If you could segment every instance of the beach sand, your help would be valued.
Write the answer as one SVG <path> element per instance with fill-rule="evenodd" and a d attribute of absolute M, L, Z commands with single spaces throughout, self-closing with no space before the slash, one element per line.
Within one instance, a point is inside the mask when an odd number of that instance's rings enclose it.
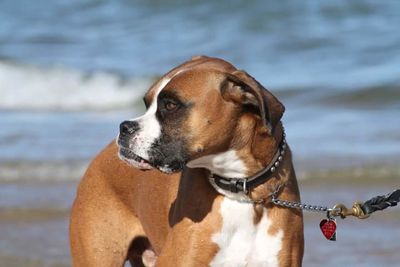
<path fill-rule="evenodd" d="M 75 194 L 77 182 L 43 182 L 3 182 L 0 187 L 0 251 L 0 266 L 14 267 L 25 266 L 70 266 L 70 260 L 68 238 L 68 223 L 69 209 Z M 337 242 L 327 241 L 322 235 L 319 228 L 319 221 L 324 218 L 324 214 L 304 212 L 305 224 L 305 245 L 304 266 L 396 266 L 400 260 L 400 242 L 400 232 L 399 228 L 400 214 L 400 209 L 397 207 L 381 212 L 374 213 L 369 219 L 359 220 L 351 217 L 344 220 L 338 219 Z M 303 202 L 311 204 L 325 205 L 330 206 L 340 201 L 349 206 L 356 200 L 366 200 L 378 194 L 384 194 L 390 192 L 398 186 L 398 180 L 390 170 L 379 179 L 374 179 L 373 174 L 369 177 L 361 172 L 349 171 L 336 172 L 312 173 L 308 174 L 308 179 L 299 181 Z"/>

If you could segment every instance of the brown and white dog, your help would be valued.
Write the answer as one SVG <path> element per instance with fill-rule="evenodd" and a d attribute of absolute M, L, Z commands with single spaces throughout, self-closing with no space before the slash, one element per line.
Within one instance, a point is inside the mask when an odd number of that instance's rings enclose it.
<path fill-rule="evenodd" d="M 252 77 L 223 60 L 209 57 L 196 57 L 170 71 L 152 86 L 144 97 L 147 110 L 143 116 L 121 123 L 117 144 L 112 143 L 92 162 L 80 184 L 71 214 L 70 231 L 71 249 L 74 266 L 123 266 L 126 259 L 136 266 L 301 266 L 303 251 L 303 223 L 301 211 L 274 206 L 271 202 L 271 194 L 280 185 L 279 199 L 299 201 L 300 197 L 289 148 L 285 148 L 283 127 L 280 121 L 285 107 Z M 262 173 L 256 178 L 264 181 L 246 189 L 246 178 Z M 242 181 L 241 187 L 237 187 L 237 181 Z M 228 181 L 228 188 L 221 181 Z"/>

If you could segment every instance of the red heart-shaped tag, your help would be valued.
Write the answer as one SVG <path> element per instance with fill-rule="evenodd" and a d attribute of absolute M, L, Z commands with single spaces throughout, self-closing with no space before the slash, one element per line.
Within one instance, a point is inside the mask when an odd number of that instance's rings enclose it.
<path fill-rule="evenodd" d="M 323 219 L 320 223 L 320 227 L 323 234 L 328 240 L 333 240 L 336 230 L 336 224 L 335 220 L 329 219 Z"/>

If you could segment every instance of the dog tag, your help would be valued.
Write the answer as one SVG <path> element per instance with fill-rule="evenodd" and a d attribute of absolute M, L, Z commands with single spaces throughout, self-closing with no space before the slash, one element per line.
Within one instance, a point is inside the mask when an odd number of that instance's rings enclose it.
<path fill-rule="evenodd" d="M 333 218 L 329 218 L 327 219 L 323 219 L 320 223 L 320 228 L 323 234 L 326 238 L 328 240 L 332 241 L 336 241 L 336 220 Z"/>

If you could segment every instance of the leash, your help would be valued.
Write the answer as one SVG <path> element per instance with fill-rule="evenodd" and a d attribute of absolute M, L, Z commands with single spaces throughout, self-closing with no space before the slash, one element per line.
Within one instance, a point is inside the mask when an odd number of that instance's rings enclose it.
<path fill-rule="evenodd" d="M 313 205 L 309 205 L 299 202 L 288 201 L 279 199 L 277 197 L 282 185 L 279 185 L 277 189 L 271 194 L 271 201 L 274 205 L 283 207 L 308 211 L 326 213 L 328 219 L 323 219 L 320 224 L 320 227 L 323 234 L 328 240 L 336 241 L 336 229 L 337 227 L 335 218 L 340 216 L 343 220 L 348 216 L 353 216 L 359 219 L 366 219 L 373 213 L 377 211 L 387 209 L 385 208 L 396 206 L 400 201 L 400 188 L 388 194 L 384 195 L 379 195 L 368 200 L 363 203 L 357 202 L 354 203 L 351 209 L 347 208 L 344 204 L 340 203 L 333 206 L 333 208 L 329 208 L 325 206 Z"/>

